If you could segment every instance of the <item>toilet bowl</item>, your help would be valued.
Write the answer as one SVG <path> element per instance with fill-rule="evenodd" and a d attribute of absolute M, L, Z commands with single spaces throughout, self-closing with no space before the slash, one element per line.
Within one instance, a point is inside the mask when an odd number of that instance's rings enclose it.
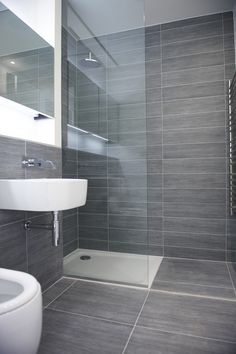
<path fill-rule="evenodd" d="M 40 285 L 34 277 L 26 273 L 0 268 L 0 354 L 36 354 L 39 346 L 42 328 L 42 295 Z"/>

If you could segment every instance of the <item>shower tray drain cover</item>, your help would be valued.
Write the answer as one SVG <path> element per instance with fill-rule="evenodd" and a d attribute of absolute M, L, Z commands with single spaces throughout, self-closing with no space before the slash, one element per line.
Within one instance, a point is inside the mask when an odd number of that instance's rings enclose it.
<path fill-rule="evenodd" d="M 82 260 L 90 260 L 91 258 L 91 257 L 87 255 L 83 255 L 79 258 Z"/>

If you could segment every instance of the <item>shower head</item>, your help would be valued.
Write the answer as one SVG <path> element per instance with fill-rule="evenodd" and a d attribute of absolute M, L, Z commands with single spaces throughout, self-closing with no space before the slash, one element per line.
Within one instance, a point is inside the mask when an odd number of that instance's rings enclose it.
<path fill-rule="evenodd" d="M 101 66 L 101 64 L 97 59 L 93 59 L 92 57 L 92 53 L 90 51 L 88 57 L 80 60 L 80 64 L 85 67 L 88 68 L 97 68 Z"/>

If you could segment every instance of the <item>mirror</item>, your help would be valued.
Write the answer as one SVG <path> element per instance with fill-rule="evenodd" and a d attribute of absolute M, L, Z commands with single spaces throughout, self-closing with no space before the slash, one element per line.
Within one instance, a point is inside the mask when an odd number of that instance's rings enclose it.
<path fill-rule="evenodd" d="M 21 104 L 47 116 L 54 117 L 54 48 L 52 47 L 18 17 L 0 2 L 0 96 Z"/>

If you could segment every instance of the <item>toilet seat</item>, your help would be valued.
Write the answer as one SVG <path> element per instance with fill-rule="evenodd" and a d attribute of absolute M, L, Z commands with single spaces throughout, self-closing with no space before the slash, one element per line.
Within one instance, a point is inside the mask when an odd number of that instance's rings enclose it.
<path fill-rule="evenodd" d="M 13 311 L 27 303 L 39 292 L 40 286 L 35 278 L 29 274 L 18 271 L 14 271 L 0 268 L 0 295 L 4 291 L 4 287 L 11 290 L 11 298 L 7 301 L 0 302 L 0 315 Z"/>

